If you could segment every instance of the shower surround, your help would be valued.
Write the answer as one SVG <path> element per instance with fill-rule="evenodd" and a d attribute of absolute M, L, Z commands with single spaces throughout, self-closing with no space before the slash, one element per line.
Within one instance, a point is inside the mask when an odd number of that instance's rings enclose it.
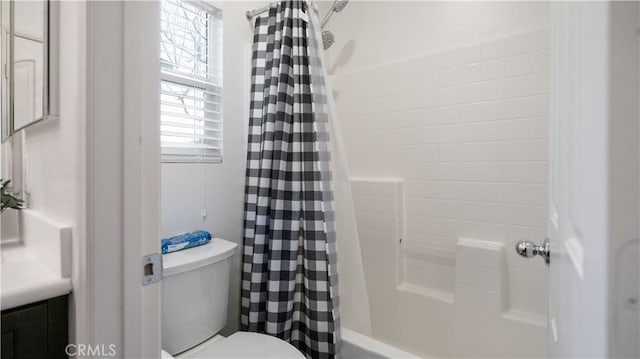
<path fill-rule="evenodd" d="M 513 248 L 516 241 L 523 239 L 539 242 L 546 235 L 549 80 L 548 29 L 541 29 L 474 45 L 335 76 L 334 87 L 352 181 L 364 271 L 371 309 L 371 335 L 375 338 L 422 356 L 453 357 L 515 357 L 523 355 L 520 345 L 523 337 L 534 343 L 546 343 L 547 268 L 540 261 L 519 259 Z M 526 350 L 526 356 L 544 357 L 545 345 L 537 345 Z M 341 294 L 346 301 L 351 292 L 341 286 Z M 351 327 L 345 318 L 343 326 Z"/>

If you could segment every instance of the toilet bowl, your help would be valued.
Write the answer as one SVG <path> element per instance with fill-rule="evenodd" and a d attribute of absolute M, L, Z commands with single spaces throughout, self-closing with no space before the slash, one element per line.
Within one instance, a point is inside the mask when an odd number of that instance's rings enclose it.
<path fill-rule="evenodd" d="M 215 237 L 211 242 L 205 245 L 163 255 L 162 316 L 162 337 L 163 345 L 162 358 L 208 358 L 270 358 L 301 359 L 306 357 L 289 343 L 265 334 L 238 332 L 225 338 L 217 333 L 226 325 L 227 317 L 231 259 L 238 245 Z"/>

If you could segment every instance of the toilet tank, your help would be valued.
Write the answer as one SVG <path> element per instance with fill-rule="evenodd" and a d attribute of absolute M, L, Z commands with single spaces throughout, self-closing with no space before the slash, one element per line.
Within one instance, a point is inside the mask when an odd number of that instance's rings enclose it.
<path fill-rule="evenodd" d="M 177 354 L 197 345 L 218 333 L 226 324 L 227 316 L 231 258 L 237 248 L 237 244 L 215 237 L 210 243 L 196 247 L 163 255 L 162 306 L 162 343 L 163 349 L 172 354 Z"/>

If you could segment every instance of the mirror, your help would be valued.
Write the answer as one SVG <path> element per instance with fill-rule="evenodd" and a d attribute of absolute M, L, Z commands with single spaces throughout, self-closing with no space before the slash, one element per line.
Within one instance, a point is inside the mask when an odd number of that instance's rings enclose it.
<path fill-rule="evenodd" d="M 2 80 L 1 112 L 2 118 L 2 140 L 4 141 L 17 131 L 46 118 L 48 113 L 48 24 L 49 2 L 42 0 L 37 1 L 3 1 L 0 9 L 2 16 L 1 56 L 3 73 Z"/>

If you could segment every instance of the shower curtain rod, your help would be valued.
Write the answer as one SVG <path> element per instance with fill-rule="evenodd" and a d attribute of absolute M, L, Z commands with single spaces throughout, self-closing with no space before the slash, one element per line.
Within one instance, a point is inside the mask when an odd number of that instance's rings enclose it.
<path fill-rule="evenodd" d="M 270 7 L 276 5 L 274 4 L 278 4 L 276 2 L 272 2 L 265 6 L 257 9 L 251 10 L 246 12 L 246 16 L 249 20 L 254 17 L 268 11 Z"/>
<path fill-rule="evenodd" d="M 267 12 L 271 6 L 273 6 L 277 5 L 277 2 L 272 2 L 267 5 L 259 8 L 248 11 L 245 14 L 248 20 L 250 20 L 254 17 L 263 13 Z M 311 2 L 311 6 L 317 13 L 317 8 L 316 4 L 312 1 Z"/>

